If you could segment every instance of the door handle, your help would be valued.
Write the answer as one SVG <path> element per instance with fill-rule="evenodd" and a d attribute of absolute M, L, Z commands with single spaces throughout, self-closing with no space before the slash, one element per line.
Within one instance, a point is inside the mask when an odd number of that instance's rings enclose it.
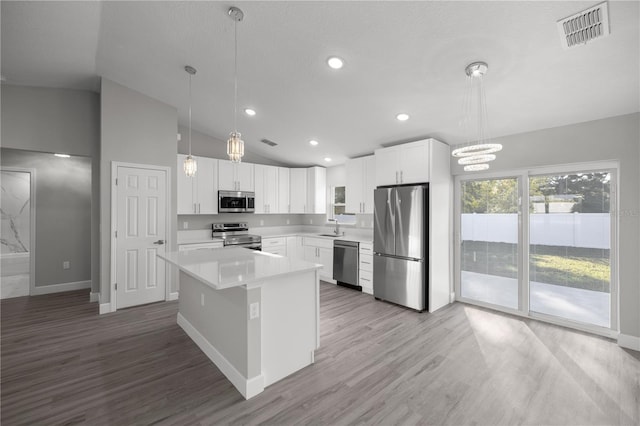
<path fill-rule="evenodd" d="M 396 171 L 396 183 L 398 183 L 398 171 Z"/>
<path fill-rule="evenodd" d="M 166 242 L 163 240 L 159 240 L 154 242 L 153 243 L 153 244 L 158 245 L 162 245 Z"/>
<path fill-rule="evenodd" d="M 403 171 L 400 171 L 400 183 L 403 183 Z"/>

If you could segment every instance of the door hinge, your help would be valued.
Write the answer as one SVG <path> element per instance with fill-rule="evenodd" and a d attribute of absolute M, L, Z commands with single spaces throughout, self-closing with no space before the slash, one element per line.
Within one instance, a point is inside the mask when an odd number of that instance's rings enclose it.
<path fill-rule="evenodd" d="M 118 234 L 117 233 L 117 229 L 114 233 L 115 238 L 117 238 Z"/>
<path fill-rule="evenodd" d="M 115 289 L 117 292 L 117 287 L 118 287 L 117 283 L 115 283 Z"/>
<path fill-rule="evenodd" d="M 118 183 L 118 178 L 116 178 L 115 180 L 115 184 L 117 187 Z"/>

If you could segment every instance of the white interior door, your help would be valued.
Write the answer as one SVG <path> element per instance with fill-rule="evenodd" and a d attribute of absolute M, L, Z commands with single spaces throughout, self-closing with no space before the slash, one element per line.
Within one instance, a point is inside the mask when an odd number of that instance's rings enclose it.
<path fill-rule="evenodd" d="M 167 172 L 162 170 L 122 166 L 117 166 L 117 192 L 116 256 L 116 308 L 122 308 L 165 300 L 165 264 L 157 255 L 165 252 L 166 232 Z"/>

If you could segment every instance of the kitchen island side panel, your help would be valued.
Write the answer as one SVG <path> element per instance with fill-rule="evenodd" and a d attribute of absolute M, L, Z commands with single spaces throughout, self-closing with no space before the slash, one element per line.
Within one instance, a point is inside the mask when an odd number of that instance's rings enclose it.
<path fill-rule="evenodd" d="M 242 287 L 235 287 L 222 290 L 216 290 L 181 271 L 180 276 L 181 289 L 179 299 L 179 313 L 225 358 L 244 378 L 249 378 L 248 360 L 249 356 L 248 339 L 248 310 L 247 289 Z"/>

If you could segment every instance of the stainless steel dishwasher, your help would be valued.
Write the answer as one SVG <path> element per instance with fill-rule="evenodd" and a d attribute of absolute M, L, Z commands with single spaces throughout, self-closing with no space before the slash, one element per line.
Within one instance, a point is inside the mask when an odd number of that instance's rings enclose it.
<path fill-rule="evenodd" d="M 362 287 L 359 284 L 358 276 L 359 266 L 359 243 L 354 241 L 334 240 L 333 269 L 333 279 L 340 285 L 361 291 Z"/>

